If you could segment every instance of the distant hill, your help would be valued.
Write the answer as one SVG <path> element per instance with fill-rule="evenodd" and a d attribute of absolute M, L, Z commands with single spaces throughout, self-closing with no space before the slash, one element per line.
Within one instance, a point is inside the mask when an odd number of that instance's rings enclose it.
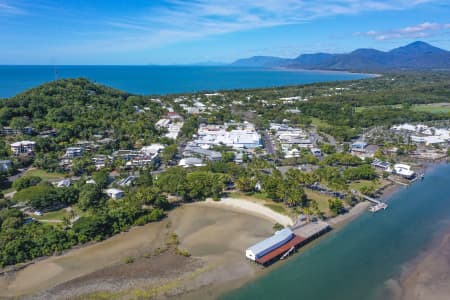
<path fill-rule="evenodd" d="M 414 70 L 425 69 L 450 69 L 450 52 L 433 46 L 425 42 L 417 41 L 405 46 L 393 49 L 391 51 L 385 52 L 374 49 L 358 49 L 352 52 L 345 54 L 332 54 L 326 53 L 304 54 L 292 59 L 288 59 L 269 56 L 257 56 L 244 59 L 240 59 L 231 64 L 232 66 L 253 67 L 283 67 L 307 69 L 338 70 L 365 71 L 380 71 L 404 69 Z"/>

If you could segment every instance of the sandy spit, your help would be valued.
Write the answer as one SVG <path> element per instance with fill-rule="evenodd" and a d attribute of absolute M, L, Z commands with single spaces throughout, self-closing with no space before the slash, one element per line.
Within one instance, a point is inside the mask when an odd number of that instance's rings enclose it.
<path fill-rule="evenodd" d="M 199 202 L 195 204 L 198 205 L 213 207 L 217 207 L 236 210 L 244 213 L 253 215 L 264 218 L 273 222 L 276 222 L 284 226 L 293 226 L 293 220 L 289 217 L 285 215 L 278 213 L 267 207 L 259 203 L 251 201 L 245 199 L 233 198 L 223 198 L 219 201 L 208 200 L 204 202 Z"/>

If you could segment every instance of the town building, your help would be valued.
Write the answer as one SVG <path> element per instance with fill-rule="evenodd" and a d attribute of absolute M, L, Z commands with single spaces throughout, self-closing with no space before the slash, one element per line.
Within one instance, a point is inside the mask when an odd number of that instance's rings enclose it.
<path fill-rule="evenodd" d="M 411 179 L 415 177 L 416 174 L 415 173 L 411 168 L 411 166 L 404 164 L 395 164 L 393 169 L 392 172 L 394 174 L 399 175 L 407 179 Z"/>
<path fill-rule="evenodd" d="M 56 187 L 60 188 L 64 187 L 68 187 L 72 184 L 71 183 L 70 179 L 64 179 L 56 183 Z"/>
<path fill-rule="evenodd" d="M 120 179 L 121 180 L 117 181 L 117 185 L 121 186 L 122 187 L 128 187 L 132 185 L 136 179 L 138 177 L 132 176 L 128 176 L 128 177 Z"/>
<path fill-rule="evenodd" d="M 272 236 L 254 245 L 247 249 L 245 254 L 248 259 L 255 261 L 263 256 L 268 253 L 285 244 L 291 240 L 294 236 L 294 234 L 288 227 L 277 232 Z"/>
<path fill-rule="evenodd" d="M 64 157 L 67 158 L 73 158 L 82 156 L 84 149 L 81 147 L 68 147 L 66 150 Z"/>
<path fill-rule="evenodd" d="M 205 165 L 202 159 L 194 157 L 187 157 L 189 158 L 185 158 L 181 159 L 178 165 L 185 168 L 192 167 L 200 167 Z"/>
<path fill-rule="evenodd" d="M 261 136 L 257 133 L 253 124 L 245 122 L 247 123 L 233 123 L 222 125 L 201 125 L 198 130 L 197 139 L 193 141 L 198 145 L 210 146 L 221 145 L 228 146 L 237 149 L 254 149 L 262 146 Z M 230 130 L 229 128 L 234 128 Z"/>
<path fill-rule="evenodd" d="M 121 189 L 110 188 L 105 191 L 107 195 L 111 198 L 115 200 L 123 198 L 125 195 L 124 191 L 120 190 Z"/>
<path fill-rule="evenodd" d="M 34 141 L 20 141 L 11 144 L 11 150 L 14 154 L 15 155 L 25 154 L 29 154 L 33 152 L 36 144 Z"/>

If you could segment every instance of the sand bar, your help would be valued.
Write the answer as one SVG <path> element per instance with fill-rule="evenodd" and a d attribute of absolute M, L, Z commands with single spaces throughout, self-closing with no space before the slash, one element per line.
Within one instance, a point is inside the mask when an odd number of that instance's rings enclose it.
<path fill-rule="evenodd" d="M 289 217 L 280 213 L 276 212 L 260 203 L 251 201 L 245 199 L 233 198 L 223 198 L 219 201 L 207 200 L 208 201 L 195 203 L 195 205 L 204 206 L 225 208 L 232 209 L 243 212 L 249 214 L 261 217 L 271 221 L 276 222 L 284 226 L 293 226 L 293 220 Z"/>

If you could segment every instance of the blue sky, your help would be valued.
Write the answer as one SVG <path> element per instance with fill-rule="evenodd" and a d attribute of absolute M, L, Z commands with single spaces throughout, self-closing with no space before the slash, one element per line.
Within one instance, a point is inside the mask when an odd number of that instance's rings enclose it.
<path fill-rule="evenodd" d="M 238 58 L 256 55 L 271 55 L 285 57 L 294 57 L 302 53 L 323 52 L 348 52 L 357 48 L 375 48 L 385 51 L 417 40 L 422 40 L 450 50 L 450 0 L 393 0 L 389 1 L 375 0 L 364 1 L 350 0 L 199 0 L 192 1 L 172 0 L 125 1 L 103 0 L 0 0 L 0 64 L 185 64 L 208 61 L 230 62 Z"/>

